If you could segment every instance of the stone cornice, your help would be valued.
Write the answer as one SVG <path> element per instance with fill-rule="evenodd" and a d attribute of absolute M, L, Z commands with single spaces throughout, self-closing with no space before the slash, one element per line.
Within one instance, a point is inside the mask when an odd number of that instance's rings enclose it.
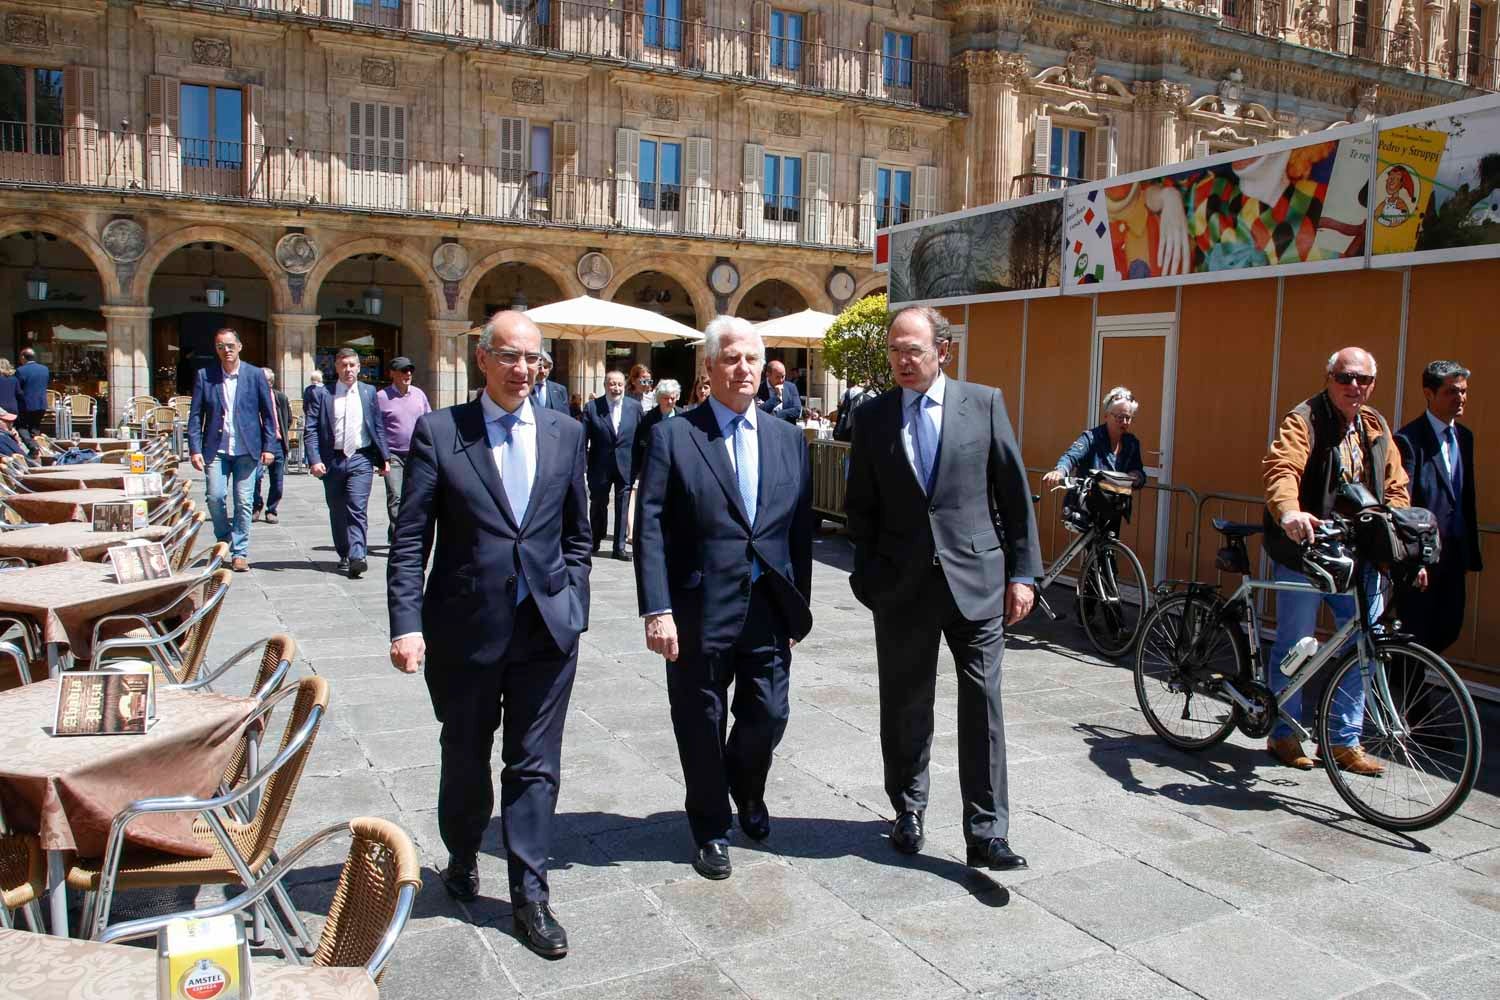
<path fill-rule="evenodd" d="M 223 17 L 208 13 L 198 13 L 174 8 L 139 6 L 135 8 L 137 18 L 157 30 L 202 31 L 223 35 L 227 29 L 232 29 L 234 36 L 248 36 L 265 40 L 282 39 L 288 30 L 285 24 L 244 19 L 227 26 Z"/>

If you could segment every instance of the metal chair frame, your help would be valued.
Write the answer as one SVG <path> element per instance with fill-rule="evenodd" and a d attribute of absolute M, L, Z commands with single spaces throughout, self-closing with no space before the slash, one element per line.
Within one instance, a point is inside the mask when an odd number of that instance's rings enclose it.
<path fill-rule="evenodd" d="M 21 902 L 19 908 L 29 929 L 34 933 L 45 933 L 46 927 L 39 902 L 45 889 L 46 876 L 45 865 L 38 839 L 32 835 L 14 833 L 7 824 L 2 810 L 0 810 L 0 841 L 11 840 L 15 849 L 25 850 L 27 857 L 27 881 L 20 888 L 29 888 L 29 898 Z M 0 926 L 9 929 L 14 927 L 11 909 L 0 901 Z"/>
<path fill-rule="evenodd" d="M 94 625 L 90 670 L 101 670 L 105 654 L 114 649 L 146 650 L 171 685 L 192 680 L 183 673 L 195 668 L 194 659 L 200 667 L 220 606 L 225 598 L 232 576 L 228 570 L 216 570 L 192 582 L 169 604 L 156 612 L 115 614 L 101 617 Z M 161 623 L 182 605 L 187 604 L 200 587 L 214 591 L 180 623 L 164 632 Z M 147 636 L 124 635 L 101 641 L 101 632 L 107 625 L 133 622 L 144 628 Z M 177 641 L 206 621 L 207 625 L 197 639 L 200 649 L 186 650 Z"/>

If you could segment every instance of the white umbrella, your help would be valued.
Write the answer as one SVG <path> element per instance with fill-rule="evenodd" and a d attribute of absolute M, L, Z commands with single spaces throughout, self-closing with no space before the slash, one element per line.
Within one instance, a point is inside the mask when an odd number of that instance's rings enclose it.
<path fill-rule="evenodd" d="M 755 328 L 768 348 L 819 348 L 828 329 L 837 317 L 833 314 L 807 309 L 802 311 L 755 324 Z"/>
<path fill-rule="evenodd" d="M 588 296 L 579 297 L 529 309 L 524 314 L 540 328 L 544 337 L 559 339 L 604 340 L 640 343 L 656 343 L 680 339 L 696 342 L 703 340 L 703 335 L 692 328 L 655 312 Z"/>

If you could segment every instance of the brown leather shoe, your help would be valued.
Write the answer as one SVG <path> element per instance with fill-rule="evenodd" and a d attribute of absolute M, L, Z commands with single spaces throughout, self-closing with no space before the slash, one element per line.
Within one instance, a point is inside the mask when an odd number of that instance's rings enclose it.
<path fill-rule="evenodd" d="M 1339 768 L 1358 775 L 1375 776 L 1383 774 L 1385 770 L 1384 765 L 1365 753 L 1359 745 L 1352 746 L 1336 746 L 1332 748 L 1333 758 Z"/>
<path fill-rule="evenodd" d="M 1267 740 L 1267 749 L 1283 766 L 1304 770 L 1312 770 L 1315 766 L 1314 761 L 1305 754 L 1299 740 L 1292 735 L 1280 738 L 1272 738 Z"/>
<path fill-rule="evenodd" d="M 232 562 L 232 568 L 234 572 L 248 572 L 250 567 L 247 558 L 243 557 L 235 557 Z"/>

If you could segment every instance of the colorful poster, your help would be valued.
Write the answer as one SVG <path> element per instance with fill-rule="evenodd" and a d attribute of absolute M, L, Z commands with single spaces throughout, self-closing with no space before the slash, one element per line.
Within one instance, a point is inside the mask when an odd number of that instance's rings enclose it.
<path fill-rule="evenodd" d="M 1375 184 L 1373 250 L 1377 254 L 1408 252 L 1416 249 L 1421 222 L 1431 202 L 1435 179 L 1448 136 L 1445 132 L 1411 126 L 1384 130 L 1380 133 L 1378 171 Z"/>
<path fill-rule="evenodd" d="M 1380 133 L 1380 175 L 1376 190 L 1384 199 L 1376 206 L 1374 252 L 1380 254 L 1468 248 L 1500 245 L 1500 106 L 1382 129 Z M 1400 211 L 1410 203 L 1413 207 L 1413 220 L 1403 219 Z"/>
<path fill-rule="evenodd" d="M 928 302 L 968 296 L 990 296 L 1059 288 L 1061 278 L 1062 195 L 1050 196 L 891 232 L 889 285 L 890 303 Z"/>
<path fill-rule="evenodd" d="M 1118 280 L 1119 276 L 1110 237 L 1108 213 L 1105 192 L 1095 188 L 1079 198 L 1068 200 L 1065 212 L 1065 225 L 1070 241 L 1069 252 L 1071 280 L 1080 283 L 1095 283 Z"/>

